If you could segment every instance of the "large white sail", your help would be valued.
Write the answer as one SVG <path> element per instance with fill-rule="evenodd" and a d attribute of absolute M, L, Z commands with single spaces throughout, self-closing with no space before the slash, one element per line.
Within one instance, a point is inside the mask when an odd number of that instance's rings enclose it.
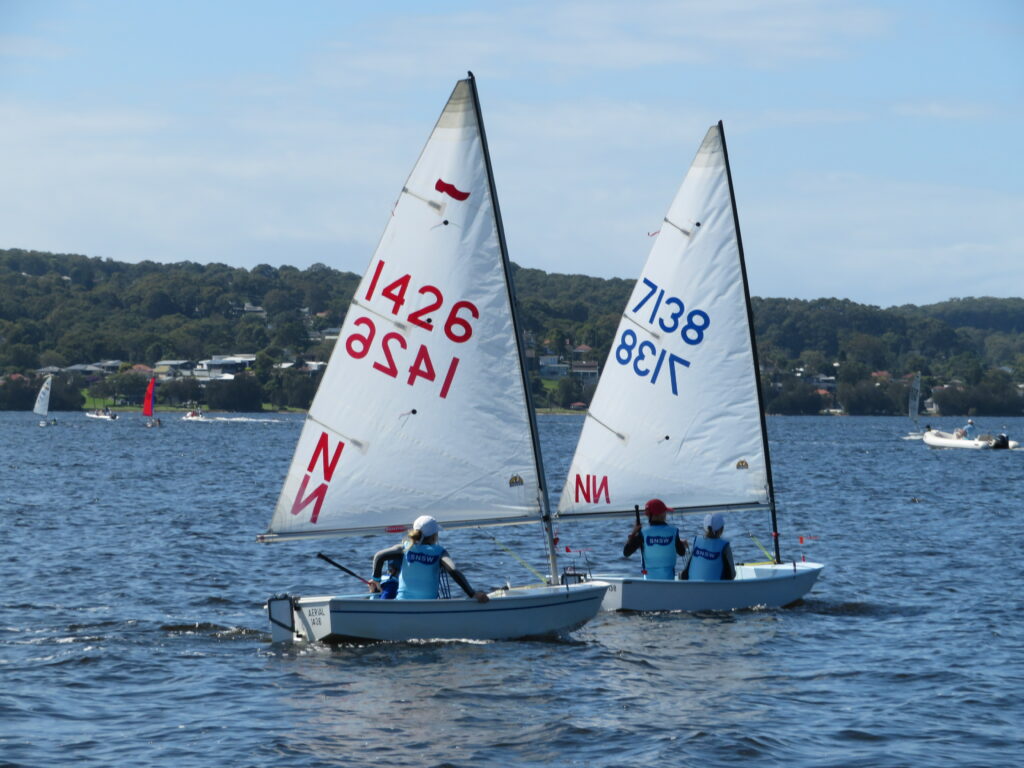
<path fill-rule="evenodd" d="M 377 249 L 358 288 L 305 423 L 265 540 L 402 530 L 418 515 L 430 514 L 447 527 L 541 520 L 543 503 L 531 416 L 527 403 L 493 190 L 472 81 L 459 81 L 397 201 Z"/>
<path fill-rule="evenodd" d="M 921 375 L 918 371 L 912 381 L 909 392 L 908 401 L 908 416 L 916 425 L 918 421 L 920 404 Z"/>
<path fill-rule="evenodd" d="M 620 322 L 571 465 L 558 510 L 560 518 L 630 513 L 654 496 L 678 510 L 769 506 L 770 487 L 745 280 L 721 124 L 708 132 L 670 208 Z"/>
<path fill-rule="evenodd" d="M 34 413 L 45 418 L 48 414 L 49 403 L 52 383 L 52 375 L 48 375 L 45 380 L 38 394 L 33 410 Z"/>

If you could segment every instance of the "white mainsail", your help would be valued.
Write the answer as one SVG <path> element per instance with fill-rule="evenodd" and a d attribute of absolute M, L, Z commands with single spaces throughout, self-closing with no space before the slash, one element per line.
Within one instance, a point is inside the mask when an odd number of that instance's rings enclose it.
<path fill-rule="evenodd" d="M 357 290 L 308 415 L 264 541 L 403 530 L 420 514 L 431 514 L 445 527 L 541 521 L 546 505 L 532 415 L 528 406 L 496 201 L 472 82 L 464 79 L 457 84 L 398 199 L 379 244 Z"/>
<path fill-rule="evenodd" d="M 53 374 L 47 376 L 38 394 L 33 410 L 34 413 L 45 418 L 48 413 Z"/>
<path fill-rule="evenodd" d="M 560 518 L 631 514 L 636 506 L 655 496 L 680 512 L 719 508 L 767 508 L 771 505 L 769 468 L 764 435 L 745 275 L 721 123 L 709 130 L 669 210 L 621 320 L 585 422 L 557 511 Z"/>
<path fill-rule="evenodd" d="M 920 403 L 921 379 L 921 373 L 917 372 L 911 384 L 908 399 L 908 415 L 915 425 L 918 424 Z"/>

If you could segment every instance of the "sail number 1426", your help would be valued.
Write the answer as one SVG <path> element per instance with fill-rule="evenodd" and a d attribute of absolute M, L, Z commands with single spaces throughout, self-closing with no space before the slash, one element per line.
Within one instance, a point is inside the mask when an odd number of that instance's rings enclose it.
<path fill-rule="evenodd" d="M 358 329 L 349 334 L 344 341 L 345 349 L 353 359 L 363 359 L 375 349 L 373 368 L 389 377 L 399 378 L 399 360 L 412 358 L 405 383 L 411 386 L 421 379 L 432 382 L 437 379 L 437 372 L 426 344 L 420 344 L 418 349 L 410 355 L 409 343 L 403 334 L 394 331 L 383 334 L 377 341 L 377 328 L 372 318 L 363 315 L 352 322 Z M 473 335 L 471 320 L 479 319 L 479 310 L 472 302 L 460 300 L 451 305 L 442 328 L 445 336 L 453 343 L 460 344 L 467 342 Z M 429 332 L 435 330 L 431 314 L 444 306 L 444 295 L 435 285 L 422 285 L 415 293 L 428 299 L 423 306 L 407 314 L 404 320 Z M 405 274 L 380 287 L 380 298 L 391 302 L 390 313 L 399 316 L 407 298 L 412 280 L 411 274 Z M 453 355 L 444 373 L 439 396 L 446 399 L 452 385 L 460 359 Z M 381 281 L 385 264 L 382 260 L 377 263 L 364 297 L 365 301 L 372 301 Z"/>
<path fill-rule="evenodd" d="M 643 283 L 649 291 L 630 311 L 635 315 L 648 304 L 649 306 L 643 317 L 647 324 L 667 334 L 679 333 L 682 341 L 691 346 L 703 343 L 706 329 L 710 326 L 710 317 L 704 310 L 696 309 L 686 312 L 685 304 L 677 297 L 665 295 L 665 290 L 645 277 Z M 636 376 L 649 379 L 655 385 L 661 377 L 668 380 L 673 394 L 678 396 L 677 368 L 690 367 L 690 361 L 656 345 L 650 340 L 639 340 L 636 331 L 627 327 L 622 332 L 614 351 L 616 361 L 622 366 L 629 366 Z M 663 377 L 665 370 L 669 374 Z"/>

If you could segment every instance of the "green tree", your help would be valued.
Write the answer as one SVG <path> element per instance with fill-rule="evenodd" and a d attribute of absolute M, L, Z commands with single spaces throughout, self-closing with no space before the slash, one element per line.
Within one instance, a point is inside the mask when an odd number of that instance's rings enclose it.
<path fill-rule="evenodd" d="M 208 384 L 206 390 L 206 397 L 209 408 L 216 410 L 252 412 L 262 411 L 263 394 L 259 383 L 254 376 L 246 374 L 240 374 L 230 381 L 213 381 Z"/>
<path fill-rule="evenodd" d="M 194 403 L 200 404 L 206 401 L 199 381 L 192 377 L 182 377 L 160 383 L 155 392 L 156 401 L 163 404 L 176 406 Z"/>
<path fill-rule="evenodd" d="M 581 401 L 583 394 L 582 389 L 577 379 L 573 376 L 567 376 L 558 380 L 554 395 L 555 400 L 560 407 L 564 408 L 568 408 L 572 403 Z"/>

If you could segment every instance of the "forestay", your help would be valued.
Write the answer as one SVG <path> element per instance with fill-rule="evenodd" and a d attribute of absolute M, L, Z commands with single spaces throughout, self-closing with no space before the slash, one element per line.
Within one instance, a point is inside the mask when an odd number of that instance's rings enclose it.
<path fill-rule="evenodd" d="M 627 513 L 654 496 L 678 510 L 768 507 L 770 488 L 746 286 L 720 123 L 708 132 L 670 208 L 620 322 L 573 459 L 558 511 L 560 517 L 587 517 Z"/>
<path fill-rule="evenodd" d="M 262 540 L 404 530 L 417 515 L 430 514 L 447 527 L 541 520 L 542 498 L 531 416 L 528 410 L 496 205 L 471 83 L 463 79 L 456 86 L 397 201 L 373 258 L 359 285 L 305 423 L 269 529 Z"/>

